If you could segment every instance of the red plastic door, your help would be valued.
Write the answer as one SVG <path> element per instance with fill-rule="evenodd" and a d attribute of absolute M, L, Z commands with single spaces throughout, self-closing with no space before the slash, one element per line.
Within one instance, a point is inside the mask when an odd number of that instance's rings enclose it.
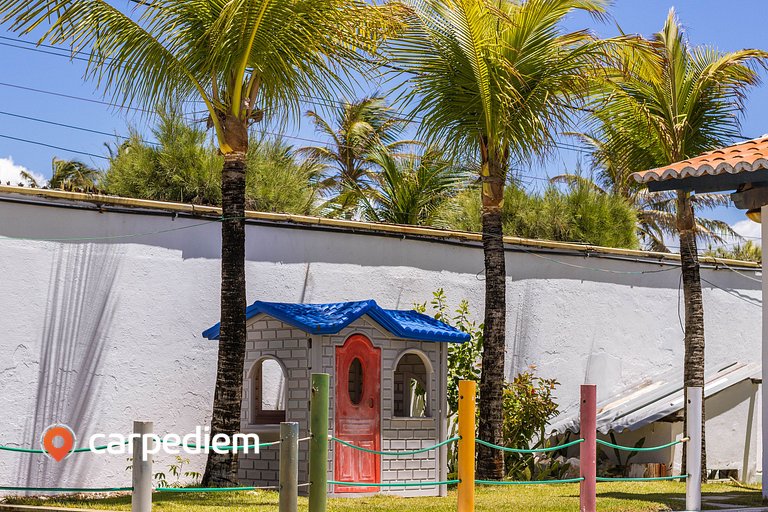
<path fill-rule="evenodd" d="M 354 335 L 347 339 L 344 345 L 336 349 L 335 436 L 352 444 L 372 450 L 381 450 L 380 432 L 381 414 L 380 396 L 381 352 L 380 348 L 374 347 L 369 339 L 362 335 Z M 364 483 L 380 483 L 380 456 L 364 452 L 336 443 L 334 447 L 334 472 L 336 481 Z M 335 485 L 335 493 L 374 492 L 379 490 L 378 487 L 356 487 Z"/>

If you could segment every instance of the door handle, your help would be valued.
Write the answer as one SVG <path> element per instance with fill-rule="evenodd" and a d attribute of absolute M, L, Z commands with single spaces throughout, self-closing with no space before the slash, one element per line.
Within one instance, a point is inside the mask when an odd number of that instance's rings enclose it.
<path fill-rule="evenodd" d="M 368 404 L 370 409 L 374 407 L 374 402 L 373 398 L 369 398 Z"/>

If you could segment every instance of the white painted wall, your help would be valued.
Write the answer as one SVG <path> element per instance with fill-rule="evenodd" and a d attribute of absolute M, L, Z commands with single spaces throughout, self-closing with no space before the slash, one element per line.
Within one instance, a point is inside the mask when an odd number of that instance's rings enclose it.
<path fill-rule="evenodd" d="M 219 319 L 219 224 L 200 225 L 201 219 L 92 211 L 93 205 L 80 209 L 0 202 L 0 271 L 0 445 L 34 446 L 43 428 L 57 420 L 71 425 L 81 438 L 94 433 L 128 431 L 134 419 L 154 420 L 156 431 L 184 433 L 209 420 L 216 364 L 216 344 L 202 338 L 200 333 Z M 577 402 L 579 383 L 597 383 L 600 401 L 639 380 L 682 365 L 683 337 L 678 318 L 679 270 L 641 275 L 637 272 L 664 269 L 655 263 L 557 254 L 540 255 L 508 251 L 508 375 L 535 364 L 539 375 L 559 379 L 558 398 L 563 409 Z M 247 246 L 248 300 L 323 302 L 374 298 L 385 308 L 407 308 L 431 298 L 431 292 L 442 286 L 453 303 L 465 298 L 479 315 L 483 303 L 482 254 L 480 247 L 384 236 L 249 224 Z M 761 343 L 761 285 L 728 270 L 703 269 L 708 369 L 734 362 L 758 360 Z M 126 461 L 97 454 L 78 454 L 59 464 L 42 457 L 0 452 L 0 485 L 43 485 L 76 486 L 129 485 Z M 141 233 L 156 234 L 84 243 L 17 240 L 6 237 L 43 238 L 105 237 Z M 610 273 L 574 268 L 569 264 L 633 274 Z M 191 469 L 202 469 L 204 461 L 198 455 Z"/>

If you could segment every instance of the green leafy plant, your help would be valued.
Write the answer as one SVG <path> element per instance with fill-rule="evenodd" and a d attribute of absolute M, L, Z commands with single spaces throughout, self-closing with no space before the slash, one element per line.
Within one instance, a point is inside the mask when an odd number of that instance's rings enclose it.
<path fill-rule="evenodd" d="M 447 389 L 449 429 L 451 438 L 457 434 L 456 416 L 458 411 L 458 385 L 460 380 L 467 380 L 479 382 L 481 373 L 480 364 L 483 342 L 483 325 L 471 320 L 469 302 L 463 299 L 457 308 L 451 312 L 448 307 L 446 295 L 443 288 L 433 292 L 433 297 L 429 304 L 430 314 L 436 318 L 470 335 L 470 340 L 461 344 L 451 344 L 448 350 L 448 378 Z M 449 473 L 455 473 L 457 452 L 455 446 L 449 444 L 448 453 L 448 459 Z M 427 303 L 415 305 L 415 310 L 427 314 Z"/>
<path fill-rule="evenodd" d="M 174 462 L 168 465 L 167 473 L 160 471 L 153 474 L 153 478 L 156 487 L 184 487 L 186 483 L 182 482 L 182 478 L 189 479 L 192 486 L 197 485 L 202 478 L 202 473 L 195 471 L 184 471 L 184 467 L 190 464 L 190 459 L 177 455 Z M 132 467 L 133 457 L 127 458 L 128 464 L 125 471 L 131 471 Z M 169 481 L 168 474 L 174 478 Z"/>
<path fill-rule="evenodd" d="M 517 375 L 512 382 L 505 383 L 503 399 L 503 437 L 505 445 L 509 447 L 522 448 L 530 446 L 541 447 L 546 443 L 545 429 L 548 421 L 558 413 L 558 406 L 553 396 L 554 391 L 559 384 L 555 379 L 545 379 L 535 375 L 535 367 L 531 366 L 528 370 Z M 537 465 L 533 454 L 505 453 L 505 465 L 507 469 L 507 476 L 516 479 L 548 479 L 551 473 L 559 473 L 568 470 L 555 460 L 549 466 Z M 539 440 L 533 445 L 535 439 Z"/>
<path fill-rule="evenodd" d="M 630 462 L 640 451 L 633 451 L 627 452 L 613 447 L 613 452 L 615 456 L 617 463 L 613 471 L 606 471 L 609 475 L 626 476 L 628 475 Z M 643 437 L 634 444 L 634 448 L 642 448 L 647 438 Z M 601 462 L 606 461 L 610 458 L 601 449 L 600 458 L 599 456 Z M 612 444 L 617 445 L 617 440 L 614 432 L 610 432 L 609 434 Z M 621 458 L 623 453 L 627 453 L 625 458 Z"/>

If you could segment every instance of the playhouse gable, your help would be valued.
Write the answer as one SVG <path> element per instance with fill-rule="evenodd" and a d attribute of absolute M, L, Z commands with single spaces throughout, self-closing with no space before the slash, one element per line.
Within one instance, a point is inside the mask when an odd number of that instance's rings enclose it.
<path fill-rule="evenodd" d="M 395 310 L 383 309 L 373 300 L 320 304 L 281 303 L 257 301 L 246 308 L 246 318 L 249 319 L 260 314 L 266 314 L 311 334 L 336 334 L 362 316 L 367 315 L 396 337 L 421 341 L 461 343 L 469 339 L 469 335 L 438 320 L 412 310 Z M 212 340 L 219 339 L 220 327 L 218 323 L 203 332 L 203 336 Z"/>

